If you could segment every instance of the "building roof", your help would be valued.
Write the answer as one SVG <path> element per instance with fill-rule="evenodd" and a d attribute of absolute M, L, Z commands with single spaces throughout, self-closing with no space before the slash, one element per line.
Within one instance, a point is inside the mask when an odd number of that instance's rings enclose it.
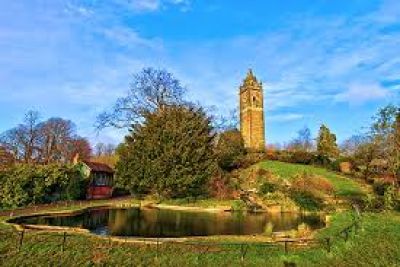
<path fill-rule="evenodd" d="M 86 161 L 83 162 L 91 169 L 91 171 L 99 172 L 114 173 L 114 171 L 109 165 L 102 163 Z"/>

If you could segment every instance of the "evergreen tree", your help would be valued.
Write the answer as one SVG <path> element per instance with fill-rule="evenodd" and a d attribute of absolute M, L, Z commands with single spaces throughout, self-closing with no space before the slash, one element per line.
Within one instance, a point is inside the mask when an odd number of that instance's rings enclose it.
<path fill-rule="evenodd" d="M 183 106 L 172 105 L 163 107 L 151 113 L 146 113 L 143 124 L 136 124 L 131 130 L 131 134 L 127 136 L 123 147 L 118 150 L 120 160 L 117 165 L 117 182 L 122 185 L 132 193 L 154 193 L 163 197 L 177 197 L 196 196 L 205 192 L 207 183 L 214 169 L 213 139 L 211 122 L 202 109 Z"/>
<path fill-rule="evenodd" d="M 232 130 L 227 130 L 219 134 L 218 143 L 217 141 L 216 150 L 217 161 L 220 168 L 224 170 L 229 171 L 235 168 L 239 167 L 241 161 L 246 152 L 246 150 L 244 146 L 244 142 L 241 133 L 236 129 L 230 129 Z"/>
<path fill-rule="evenodd" d="M 330 132 L 329 128 L 323 124 L 320 128 L 317 140 L 317 152 L 319 156 L 330 158 L 336 158 L 339 154 L 339 150 L 336 141 L 336 135 Z"/>

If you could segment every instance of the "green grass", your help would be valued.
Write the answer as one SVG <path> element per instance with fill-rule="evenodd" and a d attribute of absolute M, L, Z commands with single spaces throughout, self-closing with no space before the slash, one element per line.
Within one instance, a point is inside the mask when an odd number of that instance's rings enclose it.
<path fill-rule="evenodd" d="M 347 242 L 337 233 L 352 223 L 352 216 L 350 212 L 335 214 L 332 218 L 330 226 L 319 231 L 316 235 L 317 240 L 327 237 L 332 237 L 332 244 L 331 253 L 327 253 L 323 243 L 301 248 L 295 248 L 290 244 L 288 254 L 284 253 L 283 245 L 258 246 L 248 242 L 248 250 L 241 263 L 241 246 L 233 243 L 226 238 L 212 238 L 213 242 L 219 241 L 222 245 L 210 247 L 206 253 L 206 247 L 180 244 L 173 245 L 169 244 L 160 245 L 158 251 L 156 245 L 145 245 L 114 242 L 110 245 L 108 240 L 96 237 L 78 234 L 69 234 L 66 240 L 65 251 L 61 251 L 62 237 L 61 233 L 26 232 L 21 252 L 17 252 L 18 235 L 11 233 L 9 226 L 0 223 L 0 266 L 283 266 L 284 261 L 293 262 L 300 266 L 400 266 L 400 213 L 368 213 L 362 216 L 361 227 L 357 233 L 352 232 Z M 247 237 L 251 241 L 252 237 Z"/>
<path fill-rule="evenodd" d="M 256 166 L 269 170 L 274 174 L 282 178 L 288 179 L 289 181 L 297 174 L 304 172 L 324 177 L 330 181 L 334 187 L 335 191 L 338 196 L 350 196 L 359 195 L 363 193 L 363 191 L 360 184 L 353 180 L 344 176 L 337 174 L 336 173 L 323 168 L 308 165 L 304 165 L 288 163 L 276 161 L 264 161 L 257 164 Z"/>

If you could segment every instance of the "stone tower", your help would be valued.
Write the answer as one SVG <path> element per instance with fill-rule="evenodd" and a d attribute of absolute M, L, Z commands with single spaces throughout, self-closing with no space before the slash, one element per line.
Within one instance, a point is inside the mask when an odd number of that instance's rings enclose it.
<path fill-rule="evenodd" d="M 257 80 L 253 73 L 251 69 L 250 69 L 240 88 L 240 129 L 246 148 L 253 150 L 263 150 L 265 146 L 264 125 L 263 95 L 262 83 Z"/>

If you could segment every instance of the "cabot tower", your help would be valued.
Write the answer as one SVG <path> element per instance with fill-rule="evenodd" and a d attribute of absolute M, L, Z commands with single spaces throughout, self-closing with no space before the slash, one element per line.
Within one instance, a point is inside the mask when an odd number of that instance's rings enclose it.
<path fill-rule="evenodd" d="M 264 122 L 263 95 L 263 90 L 262 85 L 253 74 L 252 70 L 250 69 L 240 88 L 240 129 L 246 148 L 253 150 L 263 150 L 265 147 Z"/>

